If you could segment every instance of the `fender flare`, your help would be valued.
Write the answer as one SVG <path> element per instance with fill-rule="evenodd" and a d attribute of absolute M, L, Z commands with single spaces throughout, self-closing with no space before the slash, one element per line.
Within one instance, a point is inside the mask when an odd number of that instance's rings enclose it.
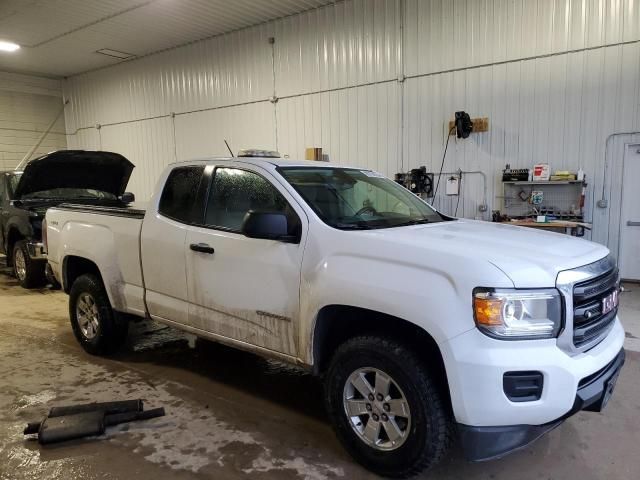
<path fill-rule="evenodd" d="M 11 250 L 13 246 L 8 240 L 14 236 L 14 232 L 17 232 L 17 236 L 21 239 L 28 239 L 32 238 L 33 234 L 33 227 L 29 224 L 26 226 L 19 218 L 14 216 L 10 218 L 5 227 L 5 231 L 4 246 L 6 254 L 9 258 L 12 254 Z"/>

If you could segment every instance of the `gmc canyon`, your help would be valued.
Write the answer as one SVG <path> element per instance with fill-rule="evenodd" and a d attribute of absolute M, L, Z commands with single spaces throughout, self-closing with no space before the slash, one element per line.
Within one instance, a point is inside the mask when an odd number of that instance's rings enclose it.
<path fill-rule="evenodd" d="M 604 246 L 573 237 L 507 225 L 447 217 L 399 185 L 374 171 L 314 162 L 238 157 L 200 160 L 170 165 L 162 174 L 147 210 L 64 205 L 48 210 L 46 217 L 46 248 L 53 273 L 70 297 L 70 318 L 75 336 L 89 354 L 108 354 L 123 344 L 131 316 L 150 318 L 212 340 L 305 367 L 324 378 L 326 407 L 339 440 L 357 461 L 378 474 L 397 477 L 411 476 L 439 462 L 456 435 L 469 459 L 477 461 L 497 458 L 527 445 L 580 410 L 599 411 L 608 403 L 624 360 L 624 332 L 617 315 L 619 283 L 617 267 Z"/>
<path fill-rule="evenodd" d="M 45 283 L 46 257 L 42 251 L 41 234 L 41 226 L 47 208 L 69 201 L 85 204 L 115 206 L 124 206 L 123 200 L 132 199 L 131 194 L 123 198 L 124 191 L 134 165 L 120 155 L 115 153 L 71 150 L 63 150 L 50 153 L 30 161 L 22 171 L 0 172 L 0 253 L 7 255 L 7 264 L 12 267 L 15 276 L 23 288 L 39 287 Z"/>

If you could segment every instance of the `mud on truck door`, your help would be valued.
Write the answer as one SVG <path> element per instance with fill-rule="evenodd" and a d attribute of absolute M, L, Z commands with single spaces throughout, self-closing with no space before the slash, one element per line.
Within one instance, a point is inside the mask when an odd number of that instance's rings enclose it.
<path fill-rule="evenodd" d="M 198 190 L 204 174 L 204 166 L 189 166 L 175 168 L 170 172 L 160 197 L 156 213 L 149 212 L 144 219 L 141 235 L 141 255 L 146 294 L 146 303 L 150 316 L 183 324 L 188 324 L 188 295 L 186 277 L 185 252 L 184 248 L 187 229 L 193 220 L 193 213 L 197 206 Z"/>
<path fill-rule="evenodd" d="M 189 324 L 196 328 L 288 355 L 297 355 L 300 273 L 307 228 L 307 220 L 303 210 L 269 173 L 257 167 L 243 166 L 239 168 L 219 167 L 213 171 L 202 224 L 188 228 L 185 250 L 189 296 Z M 241 232 L 244 219 L 249 211 L 274 212 L 286 214 L 288 230 L 298 241 L 284 241 L 261 238 L 250 238 Z"/>

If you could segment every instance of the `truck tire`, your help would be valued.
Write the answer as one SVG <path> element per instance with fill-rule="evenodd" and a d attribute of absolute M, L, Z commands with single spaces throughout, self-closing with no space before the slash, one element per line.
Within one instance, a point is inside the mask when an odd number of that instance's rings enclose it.
<path fill-rule="evenodd" d="M 72 285 L 69 298 L 69 307 L 71 324 L 76 338 L 86 352 L 95 355 L 105 355 L 116 352 L 125 342 L 128 329 L 128 321 L 113 310 L 101 279 L 92 274 L 86 274 L 77 278 Z"/>
<path fill-rule="evenodd" d="M 364 336 L 350 339 L 339 347 L 333 358 L 325 380 L 325 397 L 326 407 L 337 436 L 348 452 L 363 466 L 374 473 L 389 477 L 404 478 L 415 475 L 439 462 L 448 450 L 452 437 L 452 425 L 449 412 L 442 396 L 427 368 L 414 352 L 395 341 L 373 336 Z"/>
<path fill-rule="evenodd" d="M 28 289 L 45 286 L 46 282 L 45 271 L 46 262 L 40 260 L 35 262 L 30 258 L 27 247 L 27 243 L 24 239 L 15 243 L 12 254 L 12 262 L 14 275 L 22 287 Z"/>

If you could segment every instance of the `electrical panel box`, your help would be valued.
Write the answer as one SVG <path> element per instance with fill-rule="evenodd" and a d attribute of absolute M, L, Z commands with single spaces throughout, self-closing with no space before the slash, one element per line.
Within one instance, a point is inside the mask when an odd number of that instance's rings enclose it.
<path fill-rule="evenodd" d="M 460 185 L 458 176 L 451 176 L 446 179 L 446 189 L 445 191 L 446 195 L 459 195 L 459 187 Z"/>

